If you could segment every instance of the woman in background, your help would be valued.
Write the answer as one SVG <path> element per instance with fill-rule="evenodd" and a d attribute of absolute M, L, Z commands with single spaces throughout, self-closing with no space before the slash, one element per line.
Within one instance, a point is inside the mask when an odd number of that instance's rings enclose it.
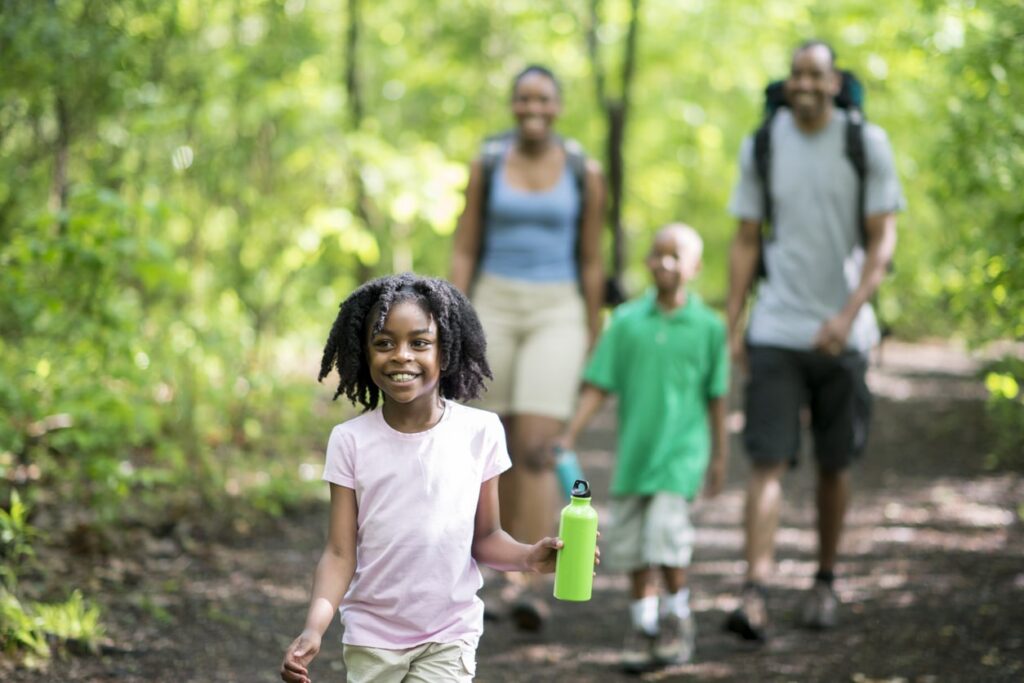
<path fill-rule="evenodd" d="M 500 414 L 514 467 L 500 478 L 503 527 L 519 541 L 533 543 L 552 533 L 559 500 L 547 445 L 562 431 L 574 407 L 583 363 L 599 332 L 604 283 L 600 243 L 605 196 L 603 176 L 597 163 L 585 157 L 576 142 L 558 137 L 553 127 L 562 109 L 561 88 L 551 70 L 531 65 L 515 77 L 510 105 L 516 124 L 514 131 L 490 140 L 471 167 L 464 211 L 455 234 L 450 279 L 455 286 L 470 295 L 485 330 L 494 379 L 478 406 Z M 531 582 L 518 581 L 522 591 L 512 604 L 511 615 L 521 629 L 538 630 L 548 610 Z"/>

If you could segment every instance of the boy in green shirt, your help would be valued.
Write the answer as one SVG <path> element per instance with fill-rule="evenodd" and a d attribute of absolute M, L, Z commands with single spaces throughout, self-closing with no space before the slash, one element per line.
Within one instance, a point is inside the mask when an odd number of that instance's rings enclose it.
<path fill-rule="evenodd" d="M 685 575 L 693 550 L 694 532 L 687 509 L 707 477 L 706 494 L 715 497 L 723 486 L 727 453 L 724 397 L 728 388 L 728 361 L 725 324 L 687 286 L 701 268 L 702 239 L 692 227 L 672 223 L 657 232 L 646 261 L 655 286 L 653 291 L 616 309 L 586 368 L 577 410 L 555 445 L 572 450 L 577 436 L 611 393 L 618 395 L 618 452 L 611 487 L 611 522 L 603 543 L 602 565 L 631 574 L 631 624 L 622 655 L 622 666 L 635 673 L 659 664 L 681 663 L 692 659 L 695 635 Z M 668 594 L 659 599 L 657 576 L 660 572 Z"/>

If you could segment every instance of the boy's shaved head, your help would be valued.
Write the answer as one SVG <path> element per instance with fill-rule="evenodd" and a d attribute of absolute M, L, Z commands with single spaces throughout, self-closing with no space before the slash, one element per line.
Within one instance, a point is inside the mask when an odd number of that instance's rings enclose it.
<path fill-rule="evenodd" d="M 672 236 L 684 247 L 684 252 L 699 261 L 702 255 L 703 247 L 703 241 L 698 232 L 690 226 L 684 223 L 671 223 L 664 226 L 658 230 L 654 237 L 653 242 L 655 244 L 667 237 Z"/>

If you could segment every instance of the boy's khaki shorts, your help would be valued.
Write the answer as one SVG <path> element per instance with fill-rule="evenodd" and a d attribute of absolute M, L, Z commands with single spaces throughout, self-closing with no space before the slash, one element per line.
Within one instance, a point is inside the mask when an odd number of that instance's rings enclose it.
<path fill-rule="evenodd" d="M 476 667 L 475 648 L 464 640 L 450 643 L 427 643 L 411 648 L 398 650 L 358 646 L 345 644 L 343 648 L 343 656 L 347 672 L 346 683 L 467 683 L 473 680 Z"/>
<path fill-rule="evenodd" d="M 571 416 L 576 399 L 587 346 L 587 331 L 585 305 L 576 283 L 538 283 L 508 279 L 481 273 L 473 288 L 472 301 L 486 335 L 488 360 L 494 376 L 483 396 L 473 405 L 503 415 L 538 415 L 564 420 Z"/>
<path fill-rule="evenodd" d="M 688 567 L 692 557 L 695 534 L 688 512 L 689 504 L 684 496 L 667 492 L 660 492 L 650 496 L 622 496 L 613 498 L 610 505 L 611 521 L 600 543 L 602 567 L 617 572 L 630 572 L 651 566 Z"/>

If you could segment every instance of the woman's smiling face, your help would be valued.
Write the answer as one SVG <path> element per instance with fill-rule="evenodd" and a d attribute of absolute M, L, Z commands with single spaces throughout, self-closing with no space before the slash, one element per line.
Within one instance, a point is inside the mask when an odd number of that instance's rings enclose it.
<path fill-rule="evenodd" d="M 437 403 L 441 370 L 441 358 L 438 331 L 434 318 L 415 301 L 402 301 L 392 305 L 380 331 L 368 334 L 367 355 L 370 377 L 374 383 L 390 401 L 411 406 L 423 402 Z"/>
<path fill-rule="evenodd" d="M 511 106 L 516 120 L 520 136 L 527 140 L 543 140 L 551 134 L 554 123 L 561 111 L 561 102 L 557 84 L 548 76 L 539 72 L 529 72 L 519 78 L 514 88 Z"/>

